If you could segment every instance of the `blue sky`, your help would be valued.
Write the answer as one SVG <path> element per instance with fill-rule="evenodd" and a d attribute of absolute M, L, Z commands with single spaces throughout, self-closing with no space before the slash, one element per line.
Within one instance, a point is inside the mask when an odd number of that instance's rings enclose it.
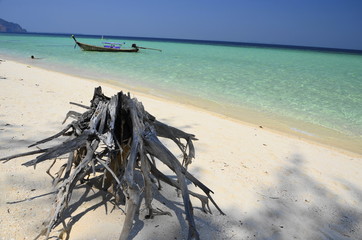
<path fill-rule="evenodd" d="M 362 0 L 207 0 L 130 0 L 126 1 L 118 0 L 58 0 L 0 0 L 0 18 L 17 23 L 30 32 L 65 33 L 74 33 L 107 35 L 191 39 L 280 44 L 325 47 L 355 49 L 362 50 Z"/>

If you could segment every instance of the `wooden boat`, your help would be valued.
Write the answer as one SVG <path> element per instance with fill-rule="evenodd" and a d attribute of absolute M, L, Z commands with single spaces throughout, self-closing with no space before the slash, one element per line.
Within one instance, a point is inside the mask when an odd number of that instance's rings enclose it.
<path fill-rule="evenodd" d="M 140 48 L 145 49 L 147 48 L 138 47 L 136 44 L 132 44 L 132 48 L 121 48 L 121 44 L 115 43 L 108 44 L 102 47 L 100 46 L 91 45 L 83 43 L 77 41 L 74 35 L 72 35 L 72 37 L 77 45 L 83 50 L 85 51 L 89 51 L 108 52 L 138 52 Z"/>

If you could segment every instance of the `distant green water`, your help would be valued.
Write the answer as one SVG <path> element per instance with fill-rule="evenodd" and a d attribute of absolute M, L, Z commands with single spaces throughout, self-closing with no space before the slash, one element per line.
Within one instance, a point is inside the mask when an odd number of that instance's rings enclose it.
<path fill-rule="evenodd" d="M 174 42 L 156 41 L 124 40 L 130 45 L 134 43 L 140 46 L 162 49 L 162 52 L 142 50 L 138 53 L 108 53 L 86 52 L 73 48 L 74 42 L 70 37 L 56 36 L 0 34 L 0 53 L 22 62 L 29 61 L 31 55 L 42 58 L 36 62 L 39 66 L 105 81 L 111 81 L 143 90 L 156 95 L 170 97 L 177 95 L 179 99 L 185 98 L 192 99 L 192 104 L 198 105 L 197 101 L 206 102 L 210 109 L 219 109 L 223 113 L 243 120 L 243 116 L 237 116 L 238 109 L 249 109 L 270 118 L 284 118 L 314 125 L 333 130 L 343 135 L 358 139 L 362 139 L 362 55 L 287 49 L 232 46 L 222 46 Z M 288 127 L 292 130 L 311 135 L 317 134 L 291 123 Z M 101 41 L 98 37 L 77 38 L 82 42 L 99 45 Z M 123 41 L 115 39 L 106 39 L 113 41 Z"/>

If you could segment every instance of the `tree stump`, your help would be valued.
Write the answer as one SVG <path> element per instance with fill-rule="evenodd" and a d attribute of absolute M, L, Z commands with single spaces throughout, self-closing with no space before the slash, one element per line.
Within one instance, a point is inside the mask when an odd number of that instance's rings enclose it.
<path fill-rule="evenodd" d="M 102 188 L 107 189 L 112 193 L 117 203 L 122 203 L 121 199 L 125 199 L 126 205 L 126 218 L 119 239 L 123 240 L 127 239 L 132 228 L 135 215 L 140 206 L 141 197 L 145 197 L 145 204 L 148 210 L 147 218 L 152 218 L 156 215 L 168 214 L 152 207 L 153 192 L 152 187 L 156 179 L 174 187 L 181 192 L 188 224 L 188 239 L 199 239 L 199 235 L 196 229 L 190 195 L 197 198 L 201 201 L 203 211 L 210 214 L 209 199 L 220 213 L 224 214 L 211 197 L 212 191 L 187 171 L 187 167 L 195 156 L 195 151 L 193 143 L 195 136 L 165 124 L 159 121 L 145 110 L 142 104 L 135 99 L 121 92 L 110 98 L 103 94 L 100 86 L 94 92 L 90 107 L 78 104 L 71 103 L 87 109 L 84 113 L 69 111 L 63 123 L 70 117 L 76 119 L 58 133 L 50 137 L 37 142 L 28 147 L 34 147 L 62 136 L 69 136 L 68 140 L 56 146 L 32 151 L 7 157 L 0 159 L 5 162 L 11 159 L 34 154 L 40 154 L 33 160 L 24 163 L 25 166 L 33 166 L 46 160 L 55 159 L 51 168 L 58 157 L 67 154 L 68 160 L 66 164 L 62 165 L 53 181 L 57 187 L 57 191 L 53 210 L 43 229 L 36 238 L 44 235 L 48 239 L 52 230 L 61 223 L 64 225 L 64 232 L 68 231 L 65 223 L 64 214 L 68 206 L 73 191 L 77 186 L 92 180 L 91 175 L 98 171 L 97 179 L 102 181 Z M 171 139 L 177 145 L 183 156 L 182 163 L 160 142 L 159 137 Z M 161 172 L 156 165 L 156 161 L 160 161 L 175 173 L 177 180 L 172 179 Z M 203 191 L 205 195 L 199 194 L 188 190 L 187 179 Z M 135 176 L 136 170 L 142 174 L 142 182 L 137 182 Z"/>

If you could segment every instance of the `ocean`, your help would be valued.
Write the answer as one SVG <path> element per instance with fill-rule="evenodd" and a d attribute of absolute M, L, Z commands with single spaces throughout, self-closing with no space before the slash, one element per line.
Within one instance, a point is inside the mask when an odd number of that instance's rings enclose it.
<path fill-rule="evenodd" d="M 200 41 L 184 41 L 180 40 L 104 37 L 106 41 L 124 42 L 129 46 L 134 43 L 143 47 L 162 49 L 162 51 L 142 50 L 138 53 L 110 53 L 86 52 L 77 47 L 70 35 L 58 34 L 0 34 L 0 55 L 19 62 L 27 63 L 48 69 L 97 80 L 183 103 L 189 104 L 239 120 L 297 136 L 362 154 L 362 54 L 357 52 L 346 52 L 329 49 L 313 49 L 293 47 L 286 48 L 264 45 L 254 45 Z M 78 41 L 99 46 L 102 41 L 99 36 L 76 35 Z M 40 59 L 30 60 L 31 54 Z"/>

